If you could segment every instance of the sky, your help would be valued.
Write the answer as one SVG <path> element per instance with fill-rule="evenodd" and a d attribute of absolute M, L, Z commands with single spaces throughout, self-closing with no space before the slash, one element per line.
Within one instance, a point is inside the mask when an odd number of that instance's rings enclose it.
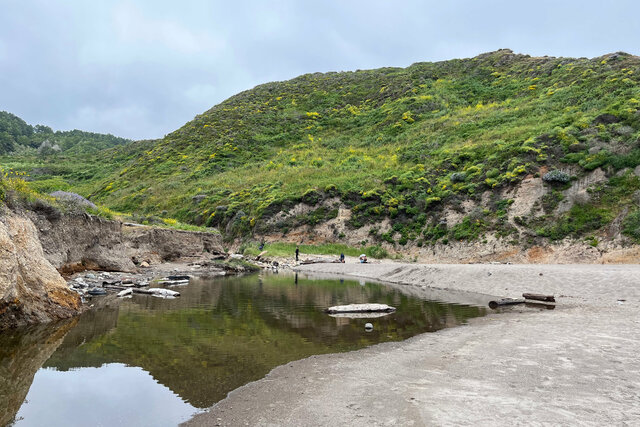
<path fill-rule="evenodd" d="M 180 0 L 0 0 L 0 109 L 16 114 L 31 124 L 45 124 L 56 130 L 82 129 L 136 139 L 160 138 L 232 95 L 262 83 L 293 78 L 303 73 L 365 69 L 392 66 L 405 67 L 417 62 L 463 58 L 503 48 L 534 56 L 594 57 L 618 51 L 640 55 L 640 4 L 637 0 L 579 1 L 401 0 L 261 0 Z"/>

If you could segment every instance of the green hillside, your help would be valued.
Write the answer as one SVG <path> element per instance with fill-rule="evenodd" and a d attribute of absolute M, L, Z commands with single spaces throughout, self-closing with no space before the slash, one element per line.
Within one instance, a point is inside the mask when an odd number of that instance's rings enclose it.
<path fill-rule="evenodd" d="M 117 211 L 168 216 L 193 223 L 220 227 L 231 235 L 285 234 L 301 225 L 315 226 L 336 217 L 339 208 L 351 210 L 346 230 L 335 236 L 338 241 L 351 231 L 370 224 L 369 241 L 420 245 L 451 240 L 474 240 L 489 232 L 513 240 L 525 235 L 558 240 L 567 236 L 594 238 L 619 215 L 624 215 L 623 227 L 628 236 L 640 238 L 640 215 L 636 202 L 640 181 L 632 170 L 640 164 L 640 58 L 620 52 L 593 59 L 532 57 L 502 50 L 473 58 L 415 64 L 409 67 L 306 75 L 287 81 L 264 84 L 225 100 L 161 140 L 130 144 L 81 157 L 68 154 L 65 161 L 33 158 L 12 159 L 9 168 L 47 170 L 38 178 L 45 189 L 72 189 Z M 517 185 L 527 176 L 544 177 L 546 192 L 539 202 L 545 214 L 507 218 L 513 200 L 503 197 L 504 190 Z M 572 183 L 599 167 L 604 171 L 607 180 L 588 190 L 589 199 L 561 212 L 556 210 Z M 299 213 L 282 218 L 273 216 L 303 201 L 308 207 Z M 444 223 L 445 209 L 465 213 L 460 221 Z M 468 213 L 460 206 L 471 200 L 477 207 Z M 389 217 L 392 228 L 376 227 Z"/>

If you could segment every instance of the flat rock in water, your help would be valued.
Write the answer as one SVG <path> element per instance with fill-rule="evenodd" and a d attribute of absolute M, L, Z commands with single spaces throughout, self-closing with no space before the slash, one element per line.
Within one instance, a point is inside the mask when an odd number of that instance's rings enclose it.
<path fill-rule="evenodd" d="M 121 291 L 116 295 L 119 297 L 123 297 L 128 295 L 132 295 L 133 291 L 132 289 L 126 289 Z"/>
<path fill-rule="evenodd" d="M 395 307 L 390 306 L 383 304 L 369 303 L 371 304 L 353 304 L 337 306 L 329 307 L 326 311 L 329 313 L 359 313 L 382 312 L 391 312 L 396 310 Z"/>
<path fill-rule="evenodd" d="M 180 295 L 180 293 L 178 292 L 167 289 L 161 288 L 150 288 L 149 290 L 148 288 L 148 293 L 155 295 L 167 297 L 175 297 Z"/>

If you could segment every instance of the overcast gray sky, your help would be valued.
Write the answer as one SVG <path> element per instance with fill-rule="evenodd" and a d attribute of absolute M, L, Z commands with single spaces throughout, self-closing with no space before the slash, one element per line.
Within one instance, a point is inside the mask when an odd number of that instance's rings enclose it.
<path fill-rule="evenodd" d="M 57 130 L 76 129 L 108 133 L 136 139 L 161 137 L 229 96 L 267 81 L 288 79 L 307 72 L 352 70 L 392 66 L 407 66 L 415 62 L 467 57 L 502 48 L 533 55 L 593 57 L 616 51 L 640 54 L 640 0 L 576 1 L 388 0 L 249 1 L 187 0 L 0 0 L 0 109 L 15 113 L 32 124 L 46 124 Z"/>

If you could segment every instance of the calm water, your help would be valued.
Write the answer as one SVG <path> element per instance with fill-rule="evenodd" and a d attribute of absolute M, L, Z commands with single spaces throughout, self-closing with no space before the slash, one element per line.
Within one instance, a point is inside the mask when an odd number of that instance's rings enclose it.
<path fill-rule="evenodd" d="M 224 398 L 229 391 L 265 375 L 276 366 L 311 355 L 353 350 L 381 342 L 402 340 L 417 334 L 457 325 L 485 313 L 484 308 L 428 301 L 405 295 L 385 285 L 345 280 L 314 280 L 288 275 L 263 274 L 250 276 L 193 281 L 180 289 L 182 296 L 171 301 L 138 294 L 131 299 L 113 302 L 69 322 L 0 334 L 0 425 L 14 421 L 17 426 L 130 425 L 175 425 Z M 384 303 L 397 307 L 397 312 L 384 317 L 369 319 L 334 318 L 322 312 L 327 306 L 366 302 Z M 364 326 L 368 321 L 374 325 L 373 332 L 366 332 Z"/>

